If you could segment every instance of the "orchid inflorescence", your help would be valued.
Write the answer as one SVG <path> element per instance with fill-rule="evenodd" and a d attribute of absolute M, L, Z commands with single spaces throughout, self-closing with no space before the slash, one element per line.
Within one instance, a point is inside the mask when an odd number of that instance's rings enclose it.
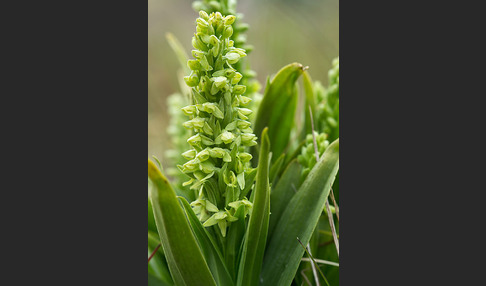
<path fill-rule="evenodd" d="M 251 211 L 252 203 L 245 197 L 251 187 L 253 180 L 247 180 L 257 171 L 250 166 L 251 155 L 245 151 L 249 147 L 257 144 L 249 119 L 252 110 L 245 108 L 252 100 L 244 95 L 247 86 L 238 84 L 243 76 L 234 66 L 246 53 L 244 49 L 234 47 L 234 41 L 230 39 L 233 33 L 232 25 L 237 17 L 230 15 L 224 16 L 218 12 L 208 14 L 204 11 L 200 11 L 197 21 L 197 29 L 192 41 L 194 59 L 187 61 L 192 73 L 184 78 L 187 85 L 192 88 L 193 104 L 182 108 L 183 113 L 191 119 L 182 124 L 187 128 L 194 131 L 194 135 L 187 140 L 192 148 L 181 155 L 188 161 L 178 168 L 191 179 L 183 184 L 196 192 L 196 200 L 190 203 L 196 214 L 205 227 L 218 224 L 222 235 L 226 236 L 226 229 L 229 224 L 237 219 L 234 215 L 239 206 L 244 206 L 246 216 Z"/>

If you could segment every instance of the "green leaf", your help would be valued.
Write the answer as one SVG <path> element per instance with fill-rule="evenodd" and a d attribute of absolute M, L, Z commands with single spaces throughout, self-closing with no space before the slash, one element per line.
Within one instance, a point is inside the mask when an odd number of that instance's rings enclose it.
<path fill-rule="evenodd" d="M 148 264 L 148 273 L 154 276 L 164 284 L 162 285 L 175 285 L 170 274 L 164 254 L 164 252 L 160 246 L 158 250 Z M 150 256 L 157 247 L 159 246 L 160 242 L 158 234 L 148 230 L 148 255 Z"/>
<path fill-rule="evenodd" d="M 278 177 L 278 173 L 279 174 L 284 162 L 285 156 L 286 154 L 284 153 L 273 163 L 270 169 L 269 181 L 273 184 L 271 185 L 274 186 Z"/>
<path fill-rule="evenodd" d="M 299 237 L 303 244 L 307 245 L 316 226 L 323 209 L 331 187 L 339 167 L 339 140 L 335 140 L 327 149 L 311 171 L 306 179 L 286 207 L 276 225 L 266 251 L 264 261 L 261 277 L 262 281 L 261 285 L 290 285 L 295 275 L 304 252 L 295 238 Z"/>
<path fill-rule="evenodd" d="M 240 206 L 236 211 L 234 216 L 238 218 L 238 220 L 232 223 L 229 228 L 227 238 L 225 259 L 227 267 L 233 278 L 236 282 L 236 279 L 239 262 L 239 255 L 243 239 L 245 232 L 245 223 L 244 206 Z"/>
<path fill-rule="evenodd" d="M 273 153 L 273 158 L 276 159 L 283 153 L 288 144 L 292 128 L 294 124 L 295 111 L 297 107 L 298 93 L 296 82 L 305 69 L 300 63 L 292 63 L 282 68 L 275 76 L 267 86 L 256 117 L 254 130 L 255 134 L 260 134 L 266 126 L 268 129 L 268 133 L 269 139 L 272 143 L 270 151 Z M 256 154 L 256 148 L 252 149 L 253 154 Z M 253 164 L 257 163 L 255 159 Z"/>
<path fill-rule="evenodd" d="M 256 183 L 254 194 L 253 208 L 250 216 L 242 252 L 237 279 L 237 286 L 258 285 L 259 278 L 262 267 L 263 258 L 268 229 L 270 206 L 270 195 L 268 173 L 269 175 L 269 156 L 270 142 L 267 133 L 269 128 L 265 128 L 262 133 L 261 140 L 261 145 L 259 161 L 260 161 L 257 172 Z"/>
<path fill-rule="evenodd" d="M 157 233 L 157 229 L 154 216 L 152 205 L 150 201 L 150 198 L 148 198 L 148 230 L 153 232 Z"/>
<path fill-rule="evenodd" d="M 155 274 L 148 273 L 148 286 L 171 286 L 175 284 L 169 284 L 163 281 L 159 278 L 154 275 Z"/>
<path fill-rule="evenodd" d="M 174 191 L 165 177 L 155 165 L 152 161 L 148 160 L 148 177 L 152 180 L 153 186 L 150 190 L 149 196 L 151 200 L 155 219 L 162 245 L 175 285 L 185 285 L 189 286 L 196 285 L 216 285 L 211 273 L 198 245 L 186 218 L 184 212 L 177 199 Z"/>
<path fill-rule="evenodd" d="M 290 149 L 288 155 L 286 156 L 285 161 L 283 165 L 285 171 L 285 168 L 289 165 L 291 161 L 298 157 L 299 153 L 300 155 L 302 151 L 302 147 L 306 145 L 306 141 L 304 138 L 296 147 L 291 150 Z"/>
<path fill-rule="evenodd" d="M 285 170 L 280 179 L 276 185 L 272 190 L 270 196 L 271 205 L 270 206 L 271 214 L 269 223 L 268 240 L 269 242 L 272 237 L 272 233 L 281 215 L 285 209 L 288 205 L 290 200 L 296 193 L 296 191 L 299 187 L 299 183 L 301 175 L 301 167 L 297 160 L 298 159 L 294 159 Z"/>
<path fill-rule="evenodd" d="M 194 234 L 207 262 L 210 269 L 218 285 L 234 285 L 233 281 L 224 262 L 223 257 L 216 243 L 206 230 L 198 219 L 190 205 L 185 198 L 179 197 L 190 224 L 192 228 Z"/>
<path fill-rule="evenodd" d="M 305 103 L 304 107 L 305 113 L 305 121 L 304 128 L 302 134 L 302 139 L 305 139 L 306 134 L 312 134 L 312 127 L 311 120 L 310 111 L 312 112 L 313 122 L 314 126 L 317 126 L 316 121 L 316 102 L 317 100 L 314 91 L 312 79 L 307 71 L 304 71 L 303 76 L 304 89 L 305 97 Z M 311 110 L 308 109 L 310 105 Z"/>

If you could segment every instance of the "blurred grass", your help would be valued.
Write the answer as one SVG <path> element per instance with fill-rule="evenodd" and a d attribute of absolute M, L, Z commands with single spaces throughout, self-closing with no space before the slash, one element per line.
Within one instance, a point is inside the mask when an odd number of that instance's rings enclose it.
<path fill-rule="evenodd" d="M 253 70 L 257 72 L 259 81 L 262 85 L 262 93 L 265 85 L 266 77 L 275 73 L 282 67 L 292 62 L 298 62 L 309 66 L 309 71 L 313 79 L 321 81 L 327 87 L 327 72 L 331 66 L 331 60 L 339 55 L 339 0 L 238 0 L 238 12 L 244 14 L 243 22 L 247 23 L 251 26 L 247 33 L 247 43 L 253 45 L 254 49 L 249 55 L 248 59 Z M 195 20 L 198 16 L 191 6 L 193 0 L 148 0 L 148 157 L 155 155 L 163 161 L 165 150 L 171 146 L 166 130 L 169 120 L 167 109 L 166 98 L 179 90 L 177 76 L 179 64 L 165 37 L 166 32 L 171 32 L 178 38 L 189 54 L 192 49 L 191 41 L 195 28 Z"/>

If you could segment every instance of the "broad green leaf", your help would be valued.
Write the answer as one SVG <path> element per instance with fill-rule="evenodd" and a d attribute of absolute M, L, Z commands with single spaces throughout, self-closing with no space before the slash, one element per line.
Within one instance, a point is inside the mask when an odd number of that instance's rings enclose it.
<path fill-rule="evenodd" d="M 327 148 L 322 157 L 316 164 L 303 183 L 284 210 L 275 228 L 271 237 L 265 254 L 264 263 L 261 276 L 262 281 L 261 285 L 266 285 L 270 286 L 279 285 L 285 286 L 290 285 L 297 271 L 304 251 L 297 240 L 297 236 L 306 246 L 318 222 L 323 209 L 331 187 L 339 167 L 339 140 L 336 140 Z"/>
<path fill-rule="evenodd" d="M 148 264 L 148 273 L 153 275 L 164 283 L 163 285 L 175 285 L 170 274 L 164 254 L 163 250 L 160 246 L 158 250 Z M 157 233 L 155 233 L 149 230 L 148 233 L 148 255 L 150 256 L 160 243 L 160 241 Z"/>
<path fill-rule="evenodd" d="M 172 286 L 175 284 L 169 284 L 163 281 L 159 278 L 154 275 L 155 274 L 148 273 L 148 286 Z"/>
<path fill-rule="evenodd" d="M 305 146 L 306 141 L 304 138 L 297 146 L 288 153 L 289 155 L 286 156 L 285 161 L 283 165 L 283 171 L 289 165 L 291 161 L 298 157 L 299 154 L 301 154 L 302 148 L 304 146 Z"/>
<path fill-rule="evenodd" d="M 178 201 L 175 193 L 168 181 L 152 161 L 148 160 L 148 177 L 152 180 L 153 186 L 150 190 L 149 196 L 151 200 L 155 219 L 162 245 L 175 285 L 185 285 L 189 286 L 196 285 L 216 285 L 206 262 L 197 243 L 183 210 Z"/>
<path fill-rule="evenodd" d="M 276 181 L 278 178 L 278 174 L 279 174 L 285 160 L 285 155 L 287 154 L 283 153 L 271 166 L 270 171 L 269 180 L 272 184 L 273 187 L 276 182 Z"/>
<path fill-rule="evenodd" d="M 262 133 L 261 140 L 261 145 L 259 162 L 257 173 L 253 207 L 249 220 L 242 251 L 237 280 L 237 286 L 258 285 L 259 277 L 261 271 L 268 229 L 270 207 L 269 172 L 269 155 L 270 143 L 267 132 L 269 128 L 265 128 Z"/>
<path fill-rule="evenodd" d="M 270 206 L 271 213 L 270 217 L 268 235 L 268 243 L 272 237 L 273 231 L 281 215 L 285 209 L 288 205 L 290 200 L 296 193 L 296 191 L 299 187 L 299 183 L 301 175 L 301 167 L 297 160 L 298 159 L 294 159 L 285 170 L 277 184 L 272 189 L 270 196 L 271 205 Z"/>
<path fill-rule="evenodd" d="M 198 243 L 202 251 L 215 280 L 217 281 L 217 285 L 234 285 L 233 281 L 224 262 L 223 256 L 218 249 L 216 242 L 213 239 L 208 233 L 199 220 L 190 205 L 185 198 L 179 197 L 183 207 Z"/>
<path fill-rule="evenodd" d="M 238 218 L 238 220 L 232 223 L 229 228 L 227 237 L 226 246 L 226 250 L 225 259 L 228 270 L 231 274 L 235 282 L 236 280 L 239 262 L 239 255 L 242 248 L 241 247 L 246 228 L 245 223 L 244 206 L 240 206 L 236 211 L 234 216 Z"/>
<path fill-rule="evenodd" d="M 154 216 L 152 205 L 149 198 L 148 199 L 148 230 L 153 232 L 157 233 L 157 229 Z"/>
<path fill-rule="evenodd" d="M 270 150 L 273 154 L 273 159 L 276 160 L 284 151 L 289 142 L 291 131 L 294 124 L 295 111 L 297 107 L 298 93 L 296 81 L 306 68 L 298 63 L 292 63 L 282 68 L 274 77 L 266 88 L 256 116 L 254 130 L 255 134 L 260 134 L 266 126 L 268 129 L 268 133 L 269 139 L 272 143 Z M 252 151 L 255 156 L 256 148 L 253 147 Z M 253 164 L 257 163 L 255 159 Z"/>

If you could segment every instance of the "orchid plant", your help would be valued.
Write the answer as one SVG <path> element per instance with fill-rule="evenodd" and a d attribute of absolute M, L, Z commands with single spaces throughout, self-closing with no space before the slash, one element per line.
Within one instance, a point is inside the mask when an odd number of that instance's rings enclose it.
<path fill-rule="evenodd" d="M 322 262 L 336 269 L 337 262 L 323 260 L 320 254 L 338 253 L 338 209 L 336 201 L 331 207 L 327 201 L 338 189 L 335 179 L 339 168 L 339 61 L 335 60 L 330 75 L 330 87 L 326 89 L 318 81 L 312 81 L 306 67 L 298 63 L 291 63 L 267 80 L 263 96 L 258 96 L 259 85 L 250 69 L 242 69 L 241 62 L 248 54 L 246 41 L 242 34 L 248 27 L 240 22 L 235 9 L 236 1 L 196 1 L 193 6 L 200 13 L 196 21 L 196 31 L 192 40 L 192 59 L 188 59 L 181 46 L 172 34 L 167 37 L 182 62 L 188 63 L 181 68 L 186 74 L 182 79 L 181 92 L 171 98 L 172 118 L 170 131 L 177 148 L 170 151 L 169 159 L 175 165 L 166 173 L 157 158 L 148 161 L 148 265 L 149 285 L 299 285 L 305 281 L 318 285 L 324 283 L 337 285 L 338 280 L 325 269 L 321 271 Z M 299 108 L 298 101 L 300 96 L 297 81 L 303 74 L 305 108 Z M 324 247 L 325 253 L 319 246 L 329 235 L 334 242 Z M 300 127 L 294 120 L 300 117 L 305 121 Z"/>

